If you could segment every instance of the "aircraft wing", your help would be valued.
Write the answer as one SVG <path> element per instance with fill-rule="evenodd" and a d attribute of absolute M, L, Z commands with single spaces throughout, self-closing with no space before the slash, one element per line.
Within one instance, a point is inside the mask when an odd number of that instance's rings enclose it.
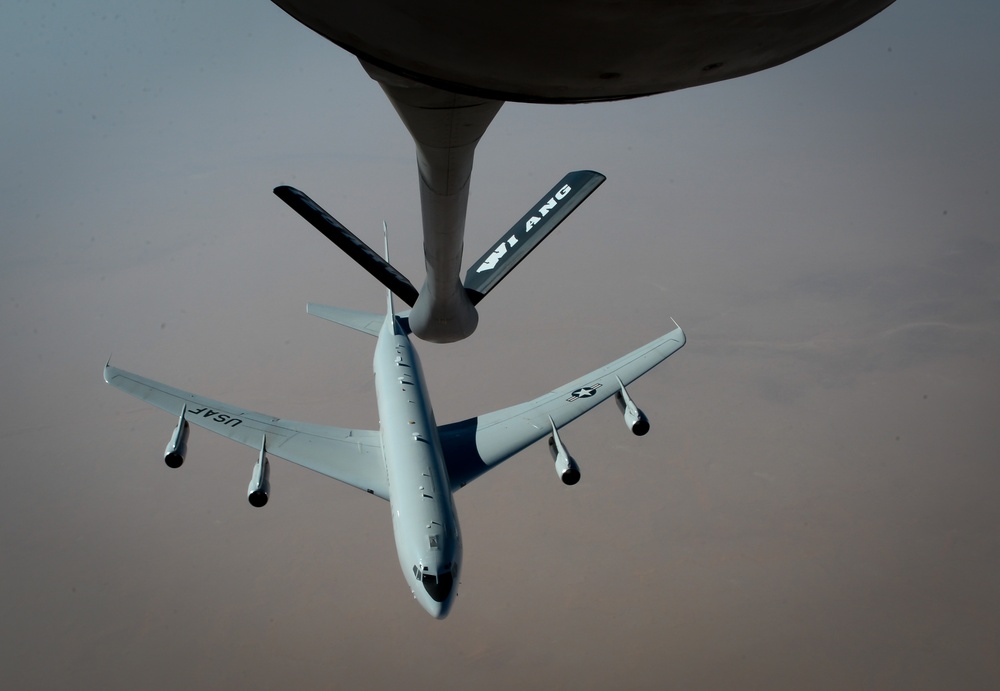
<path fill-rule="evenodd" d="M 178 417 L 186 405 L 185 420 L 259 451 L 263 435 L 267 436 L 267 453 L 335 479 L 385 499 L 389 496 L 387 478 L 379 434 L 375 431 L 347 429 L 286 420 L 247 410 L 198 396 L 114 367 L 105 366 L 104 377 L 107 383 Z"/>
<path fill-rule="evenodd" d="M 439 433 L 453 491 L 459 489 L 497 465 L 552 432 L 550 418 L 557 428 L 561 428 L 619 391 L 619 379 L 627 386 L 682 347 L 687 342 L 683 329 L 677 328 L 611 363 L 531 401 L 440 427 Z"/>

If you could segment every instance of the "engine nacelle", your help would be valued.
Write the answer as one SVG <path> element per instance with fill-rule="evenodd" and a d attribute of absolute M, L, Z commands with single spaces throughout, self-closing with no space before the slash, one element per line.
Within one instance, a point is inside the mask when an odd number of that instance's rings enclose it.
<path fill-rule="evenodd" d="M 173 432 L 170 440 L 164 451 L 164 461 L 167 466 L 171 468 L 178 468 L 182 465 L 187 448 L 187 441 L 189 433 L 189 423 L 185 420 L 186 408 L 186 404 L 182 410 L 178 423 Z"/>
<path fill-rule="evenodd" d="M 620 379 L 619 378 L 620 388 L 615 397 L 615 401 L 623 415 L 626 424 L 630 431 L 637 436 L 645 435 L 650 430 L 650 426 L 647 416 L 636 405 L 629 395 Z"/>
<path fill-rule="evenodd" d="M 581 475 L 579 466 L 563 445 L 553 422 L 552 428 L 553 436 L 549 438 L 549 450 L 555 462 L 555 466 L 556 474 L 565 485 L 573 485 L 579 482 Z"/>
<path fill-rule="evenodd" d="M 248 500 L 251 505 L 258 508 L 265 506 L 268 501 L 270 492 L 269 471 L 269 462 L 265 452 L 266 442 L 262 446 L 258 460 L 254 466 L 251 480 L 248 486 Z"/>

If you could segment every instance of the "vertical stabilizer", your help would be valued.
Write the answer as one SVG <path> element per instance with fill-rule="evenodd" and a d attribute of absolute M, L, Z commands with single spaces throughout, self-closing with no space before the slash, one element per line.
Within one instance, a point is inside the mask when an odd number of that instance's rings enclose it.
<path fill-rule="evenodd" d="M 387 318 L 391 318 L 394 317 L 393 296 L 392 289 L 387 287 L 386 291 L 387 311 Z M 384 258 L 387 265 L 389 264 L 389 258 L 388 235 L 386 222 L 383 219 L 384 253 Z"/>

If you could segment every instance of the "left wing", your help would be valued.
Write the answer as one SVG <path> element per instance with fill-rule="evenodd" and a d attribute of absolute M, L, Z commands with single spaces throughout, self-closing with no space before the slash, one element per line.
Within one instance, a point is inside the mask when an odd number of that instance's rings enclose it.
<path fill-rule="evenodd" d="M 105 382 L 178 417 L 187 406 L 184 414 L 187 421 L 259 451 L 262 438 L 266 433 L 268 453 L 358 488 L 385 499 L 389 497 L 387 478 L 379 434 L 375 431 L 347 429 L 286 420 L 247 410 L 192 394 L 108 365 L 104 369 Z"/>
<path fill-rule="evenodd" d="M 687 340 L 683 331 L 679 326 L 672 331 L 605 366 L 531 401 L 440 427 L 439 434 L 453 491 L 459 489 L 497 465 L 552 432 L 552 426 L 562 427 L 618 392 L 621 384 L 627 385 L 640 377 L 682 347 Z"/>

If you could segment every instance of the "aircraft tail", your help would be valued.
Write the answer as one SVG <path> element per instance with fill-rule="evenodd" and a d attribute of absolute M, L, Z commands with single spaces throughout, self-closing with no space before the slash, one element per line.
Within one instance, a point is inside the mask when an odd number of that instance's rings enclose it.
<path fill-rule="evenodd" d="M 384 250 L 384 262 L 387 267 L 392 268 L 389 262 L 389 256 L 388 233 L 386 221 L 384 219 L 382 223 L 383 228 Z M 386 292 L 386 313 L 387 311 L 386 317 L 390 318 L 394 317 L 393 293 L 392 288 L 387 287 Z M 395 272 L 401 276 L 398 271 Z"/>
<path fill-rule="evenodd" d="M 373 313 L 312 303 L 307 303 L 307 313 L 376 337 L 379 335 L 381 327 L 387 317 L 393 317 L 398 325 L 405 333 L 409 333 L 408 311 L 401 314 L 395 314 L 392 298 L 393 292 L 387 288 L 386 293 L 386 315 L 380 315 Z M 387 226 L 383 220 L 383 228 L 385 248 L 385 262 L 388 266 L 388 247 Z"/>

